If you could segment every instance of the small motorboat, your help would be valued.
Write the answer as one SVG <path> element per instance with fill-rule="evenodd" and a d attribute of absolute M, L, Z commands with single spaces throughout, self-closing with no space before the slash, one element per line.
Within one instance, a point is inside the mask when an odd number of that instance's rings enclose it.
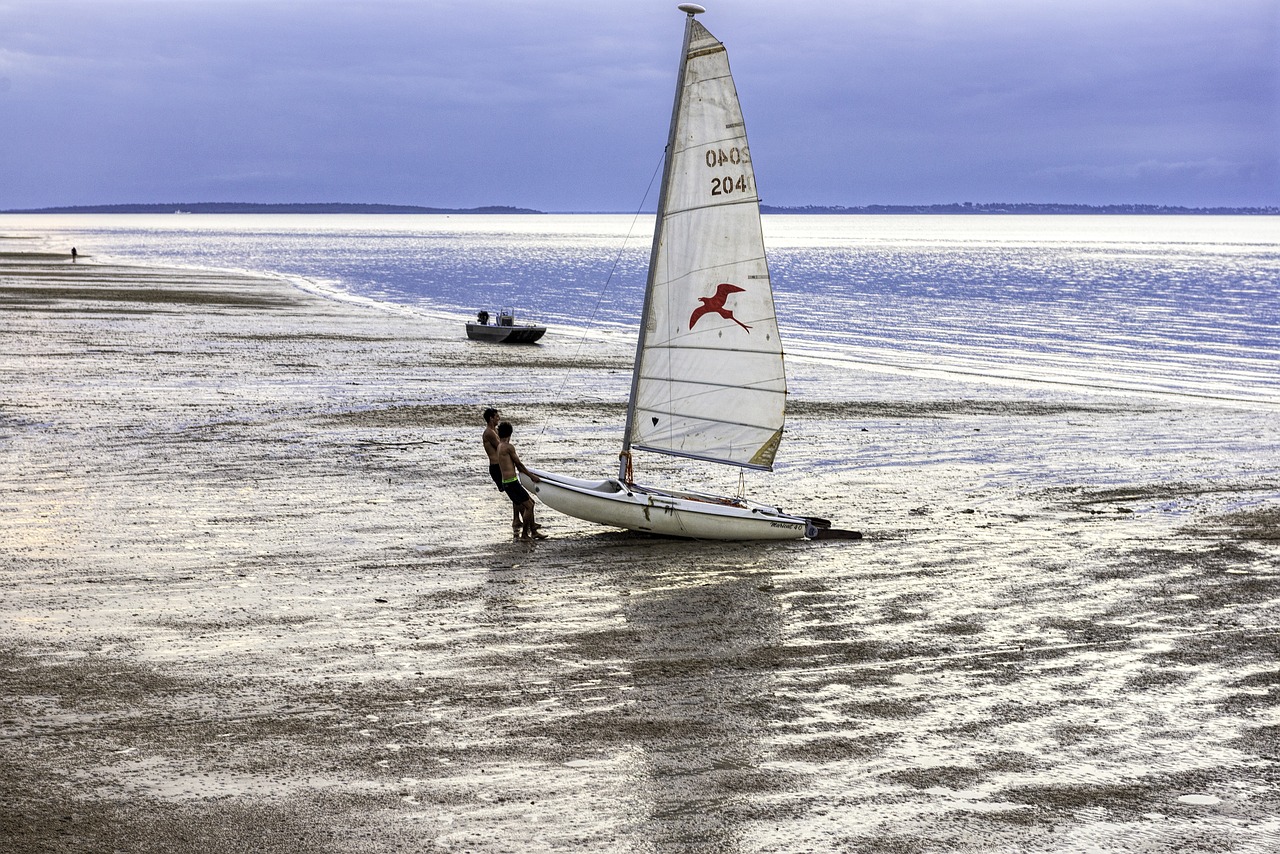
<path fill-rule="evenodd" d="M 512 309 L 504 309 L 499 312 L 496 323 L 490 323 L 491 317 L 489 312 L 482 310 L 478 312 L 476 322 L 468 322 L 465 327 L 469 339 L 494 343 L 535 343 L 547 332 L 545 326 L 527 323 L 517 323 Z"/>

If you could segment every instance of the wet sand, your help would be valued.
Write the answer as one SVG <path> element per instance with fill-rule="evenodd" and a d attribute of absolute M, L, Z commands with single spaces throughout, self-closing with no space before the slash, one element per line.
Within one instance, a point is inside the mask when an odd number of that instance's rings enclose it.
<path fill-rule="evenodd" d="M 510 540 L 510 508 L 489 483 L 479 442 L 483 406 L 503 408 L 527 463 L 584 476 L 613 470 L 632 343 L 551 333 L 535 348 L 505 348 L 465 341 L 460 324 L 322 299 L 270 278 L 77 262 L 3 242 L 0 264 L 0 850 L 9 852 L 860 851 L 1277 851 L 1280 842 L 1280 412 L 1254 406 L 964 382 L 920 374 L 864 373 L 856 400 L 831 396 L 837 366 L 794 357 L 789 431 L 774 475 L 749 479 L 755 496 L 865 532 L 864 541 L 752 545 L 663 541 L 600 529 L 539 509 L 552 540 L 528 545 Z M 680 462 L 652 460 L 646 477 L 676 476 Z"/>

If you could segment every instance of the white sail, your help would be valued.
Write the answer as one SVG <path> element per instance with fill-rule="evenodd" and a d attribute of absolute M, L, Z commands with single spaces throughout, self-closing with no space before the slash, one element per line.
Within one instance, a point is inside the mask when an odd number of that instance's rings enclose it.
<path fill-rule="evenodd" d="M 725 540 L 762 540 L 834 537 L 857 539 L 861 534 L 831 530 L 829 520 L 796 515 L 742 498 L 641 485 L 632 479 L 630 451 L 633 447 L 748 467 L 770 468 L 782 434 L 786 383 L 761 230 L 755 179 L 736 92 L 723 46 L 693 18 L 703 7 L 687 2 L 677 7 L 688 15 L 637 354 L 618 477 L 591 481 L 533 469 L 521 473 L 521 483 L 547 506 L 584 520 L 665 536 Z"/>
<path fill-rule="evenodd" d="M 783 359 L 761 229 L 758 198 L 745 129 L 724 46 L 691 16 L 673 118 L 628 419 L 627 446 L 749 467 L 770 469 L 782 434 L 786 389 Z"/>

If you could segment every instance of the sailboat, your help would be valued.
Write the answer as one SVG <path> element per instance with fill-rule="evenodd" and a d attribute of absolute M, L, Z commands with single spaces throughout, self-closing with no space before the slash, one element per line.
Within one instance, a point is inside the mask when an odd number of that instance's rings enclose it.
<path fill-rule="evenodd" d="M 744 540 L 813 538 L 829 531 L 831 523 L 736 497 L 644 486 L 633 480 L 632 451 L 641 450 L 750 469 L 770 470 L 783 435 L 786 377 L 764 247 L 755 177 L 737 93 L 731 76 L 725 47 L 696 18 L 705 8 L 688 2 L 677 6 L 687 17 L 650 260 L 618 475 L 599 480 L 578 479 L 531 468 L 538 481 L 522 475 L 523 486 L 552 509 L 587 521 L 655 534 L 703 539 Z"/>

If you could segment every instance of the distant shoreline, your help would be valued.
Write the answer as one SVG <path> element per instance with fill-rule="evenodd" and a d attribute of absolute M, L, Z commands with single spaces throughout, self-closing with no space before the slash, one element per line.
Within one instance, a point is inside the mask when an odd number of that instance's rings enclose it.
<path fill-rule="evenodd" d="M 777 215 L 1232 215 L 1237 216 L 1280 215 L 1280 206 L 1254 207 L 1191 207 L 1138 204 L 1094 205 L 1042 203 L 952 203 L 927 205 L 799 206 L 760 205 L 762 213 Z M 350 214 L 401 214 L 476 215 L 497 214 L 544 215 L 545 211 L 509 206 L 488 206 L 461 209 L 403 205 L 345 203 L 263 203 L 199 202 L 195 203 L 155 203 L 67 206 L 4 210 L 0 214 Z M 561 213 L 608 213 L 596 211 L 566 211 Z"/>
<path fill-rule="evenodd" d="M 305 214 L 353 213 L 376 214 L 542 214 L 538 210 L 506 206 L 489 206 L 466 209 L 442 208 L 406 205 L 343 203 L 262 203 L 201 202 L 197 203 L 156 203 L 67 206 L 27 209 L 3 210 L 0 214 L 78 214 L 82 213 L 165 214 L 211 213 L 222 214 L 266 213 Z"/>
<path fill-rule="evenodd" d="M 820 206 L 803 206 L 797 207 L 761 205 L 761 213 L 782 214 L 840 214 L 863 215 L 1280 215 L 1280 206 L 1262 207 L 1205 207 L 1197 208 L 1177 206 L 1134 204 L 1096 205 L 1041 203 L 951 203 L 947 204 L 914 205 Z"/>

